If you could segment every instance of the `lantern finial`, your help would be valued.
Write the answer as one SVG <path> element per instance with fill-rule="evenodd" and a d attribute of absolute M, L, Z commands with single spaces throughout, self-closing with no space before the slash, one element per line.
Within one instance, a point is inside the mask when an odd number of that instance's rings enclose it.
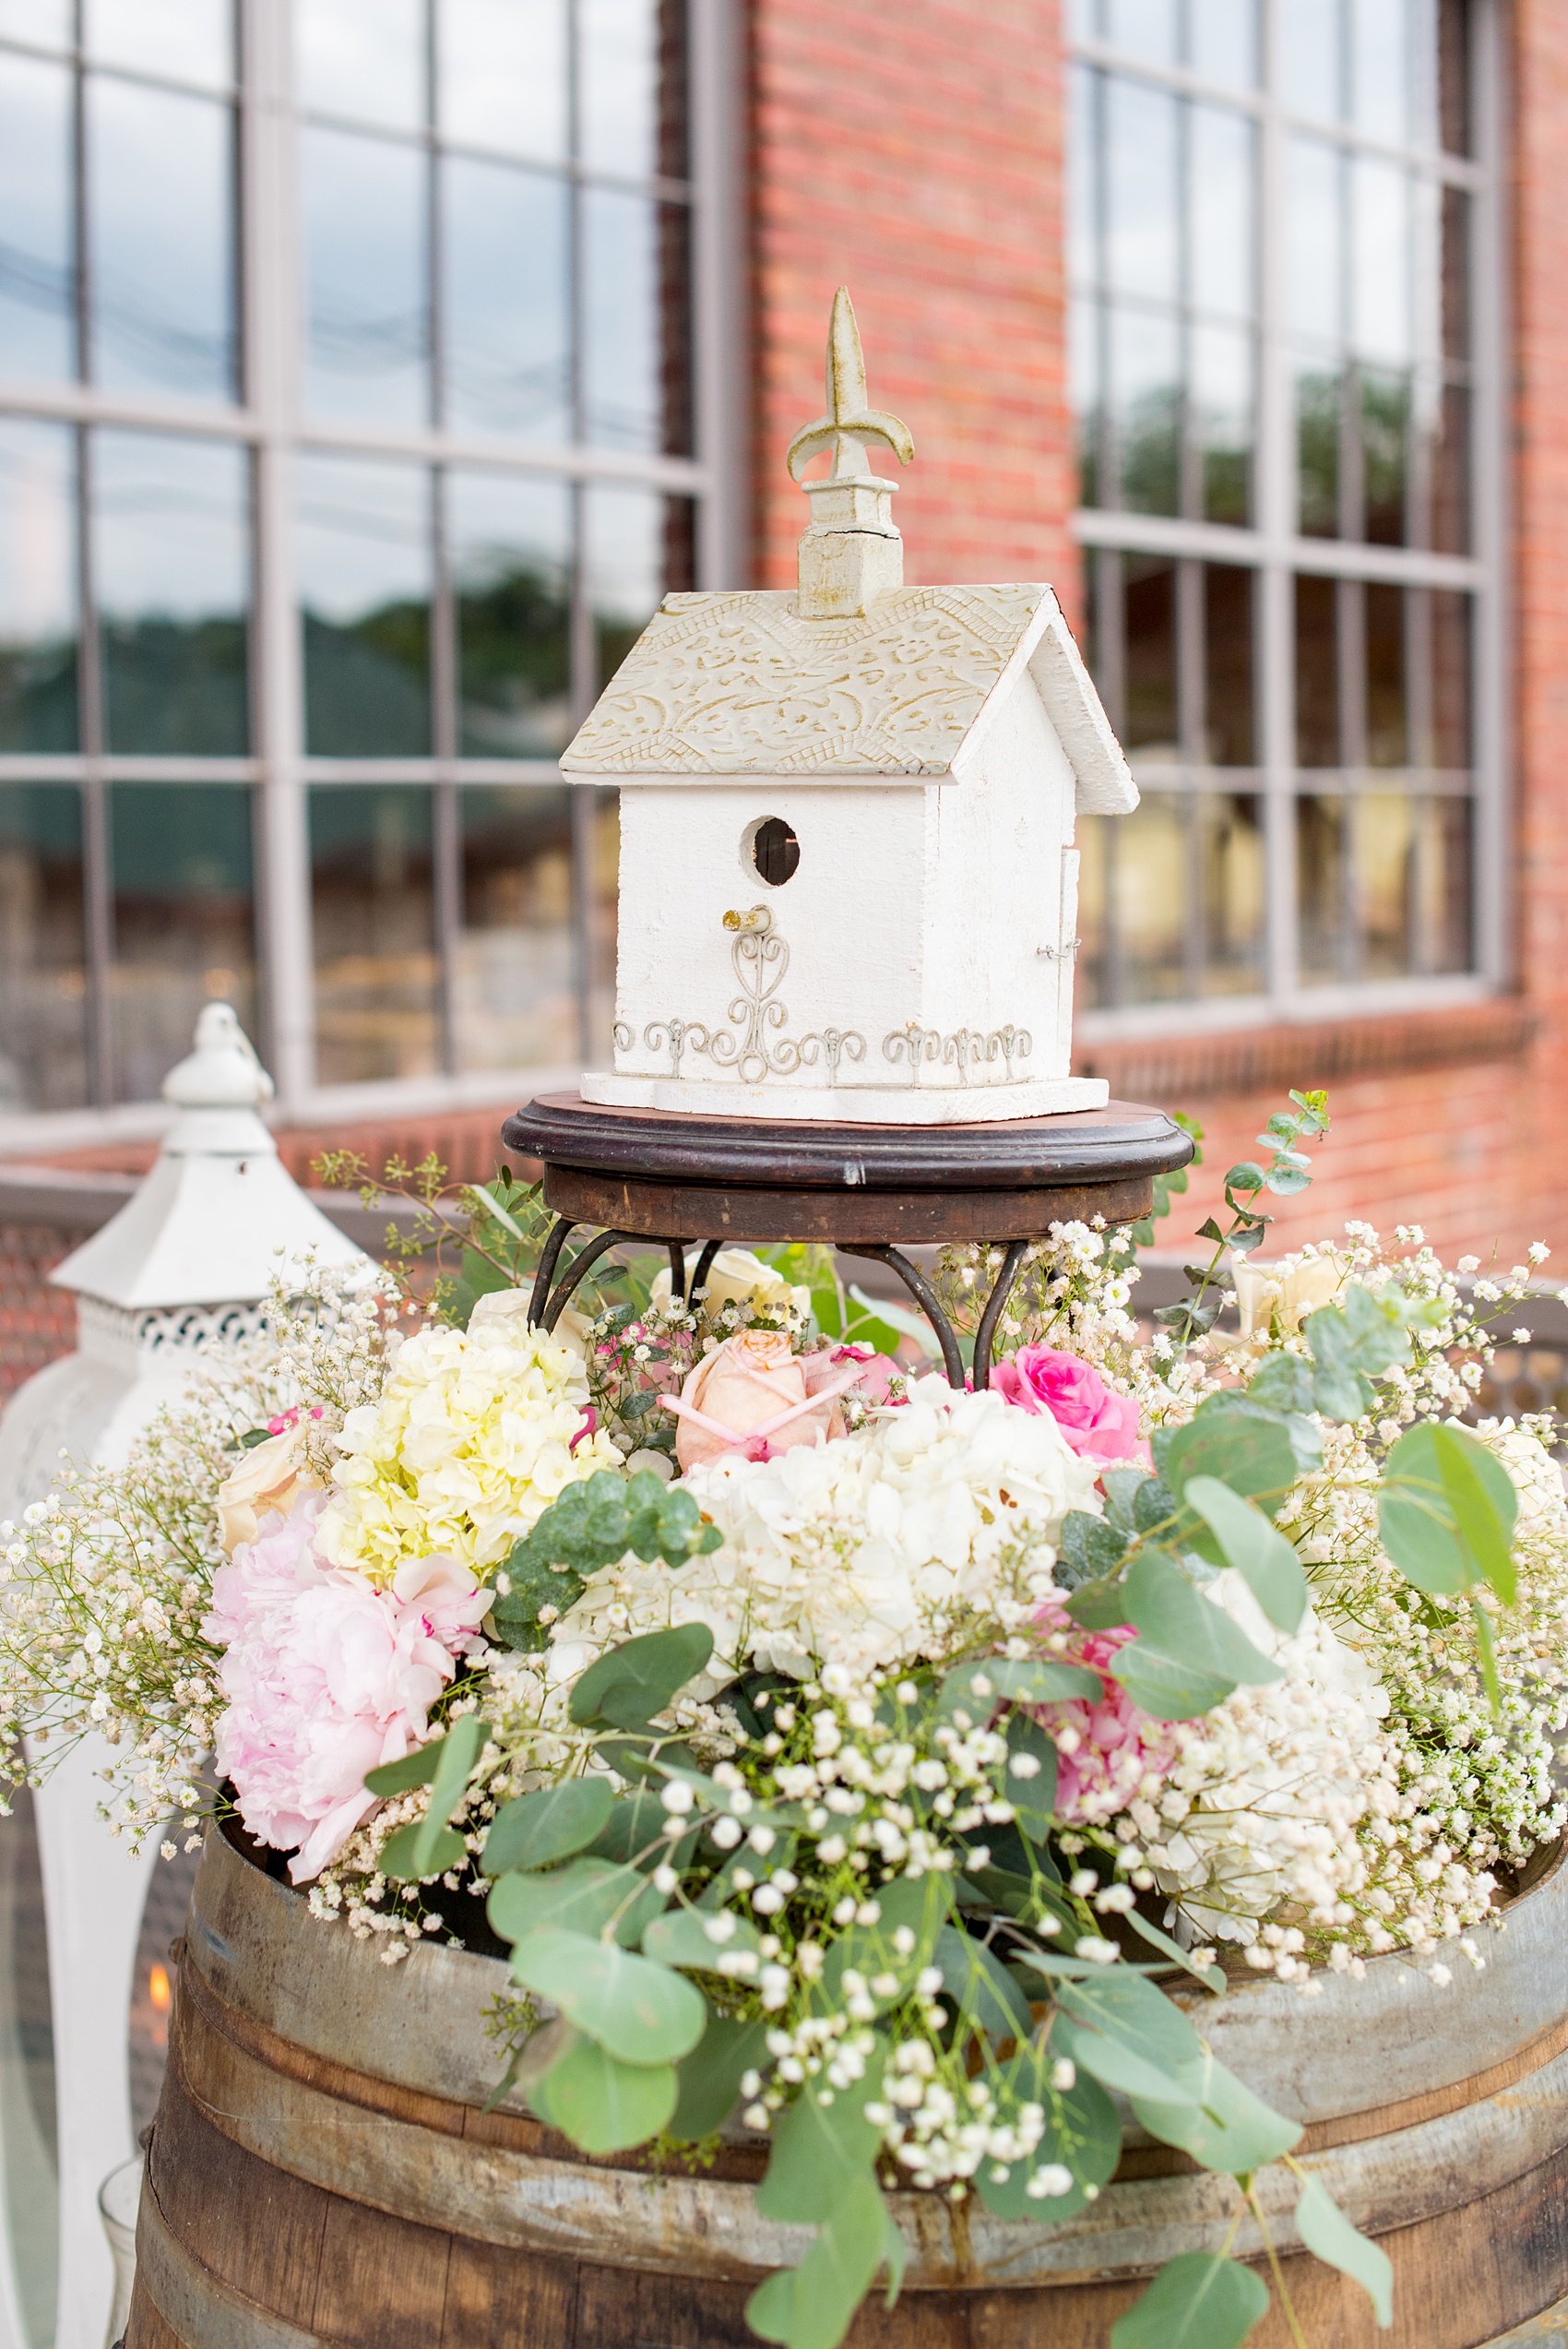
<path fill-rule="evenodd" d="M 843 618 L 862 614 L 873 600 L 902 586 L 902 543 L 891 516 L 890 499 L 897 484 L 873 472 L 865 450 L 874 441 L 886 444 L 905 465 L 913 460 L 913 443 L 906 424 L 891 414 L 870 409 L 860 334 L 847 287 L 840 286 L 835 296 L 826 347 L 826 412 L 795 435 L 787 452 L 790 477 L 799 483 L 803 466 L 818 454 L 831 451 L 832 462 L 826 477 L 802 484 L 812 505 L 812 519 L 799 543 L 797 610 L 806 618 Z"/>

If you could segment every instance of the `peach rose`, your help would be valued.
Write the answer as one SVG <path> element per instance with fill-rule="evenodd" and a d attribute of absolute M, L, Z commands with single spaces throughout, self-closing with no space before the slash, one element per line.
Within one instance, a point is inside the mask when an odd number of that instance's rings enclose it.
<path fill-rule="evenodd" d="M 300 1492 L 318 1487 L 318 1480 L 305 1472 L 303 1462 L 304 1430 L 297 1410 L 270 1424 L 273 1431 L 268 1439 L 248 1449 L 238 1468 L 220 1485 L 215 1496 L 221 1546 L 231 1556 L 239 1544 L 255 1542 L 263 1518 L 274 1511 L 287 1516 Z"/>
<path fill-rule="evenodd" d="M 793 1353 L 788 1338 L 779 1332 L 746 1329 L 729 1339 L 703 1359 L 686 1377 L 678 1399 L 669 1399 L 667 1406 L 678 1414 L 676 1454 L 683 1471 L 738 1449 L 750 1459 L 765 1460 L 802 1443 L 814 1443 L 831 1433 L 837 1401 L 862 1375 L 863 1364 L 850 1361 L 810 1392 L 802 1359 Z"/>

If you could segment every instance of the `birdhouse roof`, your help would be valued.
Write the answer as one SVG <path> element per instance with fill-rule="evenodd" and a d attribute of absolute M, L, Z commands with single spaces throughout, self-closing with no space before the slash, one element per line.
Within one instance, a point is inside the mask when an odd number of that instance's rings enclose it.
<path fill-rule="evenodd" d="M 827 620 L 801 618 L 794 590 L 669 594 L 563 757 L 563 769 L 582 778 L 784 776 L 962 781 L 976 759 L 992 717 L 1028 673 L 1063 744 L 1075 777 L 1080 812 L 1124 813 L 1138 801 L 1131 774 L 1051 589 L 1039 584 L 901 588 L 880 597 L 862 617 Z"/>

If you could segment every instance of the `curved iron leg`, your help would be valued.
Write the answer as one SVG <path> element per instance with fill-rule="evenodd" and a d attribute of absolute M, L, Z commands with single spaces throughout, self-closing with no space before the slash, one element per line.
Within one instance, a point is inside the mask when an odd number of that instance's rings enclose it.
<path fill-rule="evenodd" d="M 671 1302 L 683 1301 L 685 1294 L 685 1276 L 683 1246 L 679 1240 L 671 1240 L 667 1244 L 671 1277 Z"/>
<path fill-rule="evenodd" d="M 558 1216 L 547 1239 L 539 1262 L 530 1299 L 529 1316 L 530 1326 L 539 1327 L 545 1310 L 551 1282 L 565 1240 L 575 1226 L 573 1219 Z"/>
<path fill-rule="evenodd" d="M 965 1371 L 957 1341 L 932 1287 L 918 1268 L 893 1246 L 853 1246 L 835 1242 L 836 1252 L 885 1263 L 894 1271 L 927 1318 L 939 1341 L 948 1383 L 956 1389 L 964 1388 Z"/>
<path fill-rule="evenodd" d="M 1029 1245 L 1028 1240 L 1015 1240 L 1008 1246 L 995 1283 L 984 1309 L 977 1334 L 973 1361 L 973 1387 L 978 1392 L 988 1388 L 992 1364 L 992 1352 L 996 1328 L 1016 1282 Z"/>
<path fill-rule="evenodd" d="M 685 1302 L 689 1308 L 705 1286 L 713 1263 L 722 1245 L 717 1241 L 709 1241 L 704 1247 L 697 1260 L 689 1289 L 685 1293 Z"/>
<path fill-rule="evenodd" d="M 585 1245 L 555 1287 L 544 1310 L 543 1327 L 552 1333 L 562 1313 L 578 1285 L 598 1260 L 615 1244 L 628 1241 L 636 1246 L 647 1245 L 635 1235 L 610 1231 L 601 1232 Z"/>

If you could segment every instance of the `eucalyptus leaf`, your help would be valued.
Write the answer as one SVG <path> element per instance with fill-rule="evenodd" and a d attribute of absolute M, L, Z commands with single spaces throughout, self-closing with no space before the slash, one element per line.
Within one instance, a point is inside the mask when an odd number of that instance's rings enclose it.
<path fill-rule="evenodd" d="M 1146 1918 L 1134 1908 L 1125 1914 L 1125 1924 L 1150 1946 L 1159 1951 L 1216 1994 L 1222 1994 L 1226 1987 L 1226 1976 L 1218 1964 L 1200 1965 L 1170 1937 Z"/>
<path fill-rule="evenodd" d="M 1000 1958 L 988 1946 L 956 1926 L 946 1926 L 937 1935 L 932 1961 L 941 1970 L 944 1988 L 954 2002 L 959 2026 L 967 2023 L 994 2040 L 1028 2037 L 1034 2024 L 1028 2000 Z"/>
<path fill-rule="evenodd" d="M 886 2210 L 874 2178 L 867 2175 L 849 2178 L 800 2266 L 770 2275 L 750 2296 L 745 2310 L 748 2325 L 761 2339 L 784 2344 L 784 2349 L 837 2349 L 885 2256 Z"/>
<path fill-rule="evenodd" d="M 449 1828 L 438 1827 L 433 1833 L 424 1821 L 400 1827 L 388 1837 L 378 1856 L 381 1872 L 395 1881 L 420 1882 L 460 1867 L 469 1855 L 463 1839 Z"/>
<path fill-rule="evenodd" d="M 1098 1701 L 1103 1694 L 1099 1675 L 1086 1668 L 1040 1660 L 990 1657 L 959 1664 L 944 1675 L 938 1693 L 935 1720 L 949 1721 L 964 1711 L 977 1726 L 989 1720 L 998 1704 L 1005 1701 L 1036 1705 L 1077 1699 Z"/>
<path fill-rule="evenodd" d="M 829 2216 L 838 2197 L 857 2177 L 872 2174 L 881 2142 L 881 2129 L 865 2118 L 864 2105 L 876 2098 L 886 2055 L 886 2043 L 881 2040 L 862 2079 L 825 2100 L 820 2078 L 813 2078 L 776 2120 L 767 2172 L 755 2190 L 755 2207 L 763 2218 L 790 2224 L 814 2224 Z"/>
<path fill-rule="evenodd" d="M 706 1624 L 695 1622 L 638 1636 L 604 1653 L 581 1675 L 573 1690 L 569 1710 L 573 1722 L 585 1725 L 603 1717 L 623 1727 L 633 1725 L 625 1716 L 631 1711 L 643 1722 L 665 1709 L 676 1693 L 704 1669 L 713 1651 L 713 1635 Z M 616 1702 L 614 1713 L 606 1711 L 607 1702 Z"/>
<path fill-rule="evenodd" d="M 1301 2126 L 1274 2112 L 1207 2051 L 1176 2069 L 1176 2081 L 1183 2098 L 1170 2102 L 1129 2088 L 1134 2114 L 1150 2135 L 1188 2152 L 1206 2168 L 1238 2176 L 1248 2174 L 1290 2151 L 1301 2138 Z"/>
<path fill-rule="evenodd" d="M 659 2134 L 677 2109 L 678 2078 L 671 2063 L 632 2065 L 622 2061 L 590 2037 L 580 2037 L 528 2091 L 529 2101 L 538 2117 L 564 2135 L 588 2154 L 603 2154 L 636 2146 Z"/>
<path fill-rule="evenodd" d="M 1253 2270 L 1217 2253 L 1194 2252 L 1180 2254 L 1162 2267 L 1141 2299 L 1111 2328 L 1111 2349 L 1236 2349 L 1268 2309 L 1269 2296 L 1266 2285 Z"/>
<path fill-rule="evenodd" d="M 482 1863 L 485 1875 L 495 1878 L 511 1870 L 533 1871 L 586 1848 L 601 1834 L 615 1799 L 609 1780 L 601 1775 L 574 1779 L 522 1795 L 506 1804 L 494 1818 L 483 1847 Z"/>
<path fill-rule="evenodd" d="M 558 1926 L 584 1935 L 600 1935 L 616 1922 L 618 1938 L 633 1935 L 633 1947 L 646 1929 L 651 1911 L 657 1912 L 664 1903 L 646 1875 L 635 1868 L 584 1856 L 549 1873 L 513 1872 L 501 1876 L 493 1886 L 487 1900 L 487 1916 L 498 1937 L 515 1943 L 547 1926 Z"/>
<path fill-rule="evenodd" d="M 932 1950 L 954 1898 L 949 1878 L 935 1870 L 917 1878 L 900 1878 L 883 1887 L 875 1896 L 882 1914 L 873 1926 L 853 1926 L 836 1936 L 829 1947 L 821 1979 L 823 1994 L 830 2009 L 839 2008 L 845 1970 L 857 1969 L 869 1984 L 878 1977 L 891 1977 L 893 1989 L 870 1993 L 878 2012 L 884 2011 L 909 1989 L 922 1968 L 931 1961 Z M 900 1952 L 894 1938 L 902 1928 L 914 1937 L 909 1950 Z"/>
<path fill-rule="evenodd" d="M 1343 2215 L 1318 2177 L 1307 2176 L 1295 2212 L 1297 2229 L 1306 2247 L 1319 2259 L 1340 2271 L 1361 2286 L 1371 2299 L 1378 2327 L 1386 2330 L 1392 2326 L 1394 2270 L 1386 2252 L 1361 2233 Z"/>
<path fill-rule="evenodd" d="M 1388 1454 L 1379 1492 L 1379 1526 L 1384 1546 L 1407 1578 L 1420 1589 L 1437 1595 L 1457 1595 L 1485 1580 L 1507 1604 L 1514 1594 L 1514 1569 L 1509 1547 L 1518 1500 L 1503 1464 L 1467 1432 L 1423 1421 L 1407 1431 Z"/>
<path fill-rule="evenodd" d="M 624 2063 L 643 2066 L 673 2063 L 697 2044 L 707 2024 L 707 2007 L 700 1992 L 679 1973 L 598 1938 L 553 1926 L 531 1932 L 513 1949 L 513 1977 L 553 2003 L 575 2027 L 597 2042 Z"/>
<path fill-rule="evenodd" d="M 1052 2024 L 1050 2045 L 1053 2053 L 1071 2060 L 1079 2071 L 1086 2072 L 1106 2087 L 1129 2096 L 1141 2114 L 1140 2099 L 1146 2099 L 1160 2112 L 1180 2110 L 1189 2114 L 1194 2124 L 1199 2116 L 1194 2105 L 1183 2097 L 1182 2083 L 1176 2075 L 1122 2042 L 1076 2024 L 1060 2014 Z"/>
<path fill-rule="evenodd" d="M 1282 1668 L 1259 1651 L 1218 1605 L 1203 1595 L 1179 1568 L 1153 1551 L 1138 1556 L 1126 1577 L 1126 1618 L 1135 1626 L 1139 1638 L 1117 1651 L 1108 1668 L 1143 1709 L 1158 1719 L 1189 1719 L 1209 1711 L 1239 1684 L 1265 1684 L 1281 1678 Z"/>
<path fill-rule="evenodd" d="M 758 1950 L 761 1937 L 754 1925 L 727 1910 L 721 1913 L 732 1928 L 728 1938 L 719 1941 L 706 1930 L 720 1912 L 709 1916 L 692 1909 L 671 1909 L 653 1919 L 644 1931 L 641 1947 L 646 1954 L 665 1965 L 697 1971 L 717 1972 L 719 1958 L 726 1953 Z"/>
<path fill-rule="evenodd" d="M 1298 1477 L 1298 1463 L 1286 1429 L 1277 1416 L 1240 1397 L 1206 1401 L 1187 1425 L 1176 1430 L 1164 1449 L 1160 1471 L 1175 1499 L 1181 1500 L 1191 1477 L 1212 1476 L 1236 1492 L 1276 1507 Z"/>
<path fill-rule="evenodd" d="M 1114 2174 L 1122 2152 L 1122 2125 L 1112 2100 L 1090 2075 L 1081 2074 L 1071 2090 L 1056 2091 L 1050 2081 L 1050 2058 L 1032 2047 L 1022 2049 L 1004 2065 L 988 2067 L 985 2076 L 1004 2121 L 1026 2101 L 1042 2105 L 1046 2116 L 1044 2133 L 1031 2154 L 1008 2165 L 983 2161 L 973 2181 L 981 2201 L 993 2215 L 1004 2219 L 1029 2218 L 1050 2223 L 1072 2217 L 1088 2204 L 1085 2188 L 1103 2188 Z M 1067 2194 L 1047 2197 L 1029 2194 L 1028 2185 L 1040 2170 L 1055 2165 L 1067 2168 L 1074 2181 Z M 994 2175 L 1000 2165 L 1007 2174 Z"/>
<path fill-rule="evenodd" d="M 696 2141 L 711 2135 L 724 2124 L 740 2099 L 742 2079 L 748 2070 L 766 2069 L 770 2061 L 766 2045 L 767 2018 L 726 2017 L 710 2010 L 706 2030 L 696 2045 L 683 2058 L 678 2069 L 679 2096 L 669 2128 L 671 2135 L 682 2141 Z"/>
<path fill-rule="evenodd" d="M 1133 1969 L 1119 1964 L 1101 1969 L 1084 1981 L 1063 1985 L 1058 1994 L 1060 2006 L 1076 2021 L 1110 2035 L 1167 2070 L 1201 2057 L 1203 2044 L 1184 2013 L 1167 1995 Z"/>
<path fill-rule="evenodd" d="M 1260 1509 L 1212 1476 L 1189 1477 L 1182 1497 L 1209 1525 L 1229 1564 L 1242 1575 L 1270 1621 L 1286 1633 L 1295 1633 L 1309 1605 L 1306 1578 L 1294 1547 Z"/>
<path fill-rule="evenodd" d="M 450 1871 L 463 1864 L 468 1854 L 465 1843 L 445 1824 L 462 1803 L 487 1732 L 479 1714 L 459 1715 L 436 1747 L 428 1808 L 422 1819 L 393 1833 L 380 1855 L 383 1872 L 399 1880 L 417 1881 Z"/>
<path fill-rule="evenodd" d="M 1057 1748 L 1048 1733 L 1028 1713 L 1015 1710 L 1007 1723 L 1008 1760 L 1005 1785 L 1007 1799 L 1013 1804 L 1018 1826 L 1031 1841 L 1043 1842 L 1053 1824 L 1057 1780 Z"/>
<path fill-rule="evenodd" d="M 413 1750 L 399 1759 L 381 1766 L 366 1773 L 364 1783 L 368 1791 L 381 1797 L 389 1797 L 431 1782 L 438 1766 L 444 1738 L 438 1737 Z"/>

